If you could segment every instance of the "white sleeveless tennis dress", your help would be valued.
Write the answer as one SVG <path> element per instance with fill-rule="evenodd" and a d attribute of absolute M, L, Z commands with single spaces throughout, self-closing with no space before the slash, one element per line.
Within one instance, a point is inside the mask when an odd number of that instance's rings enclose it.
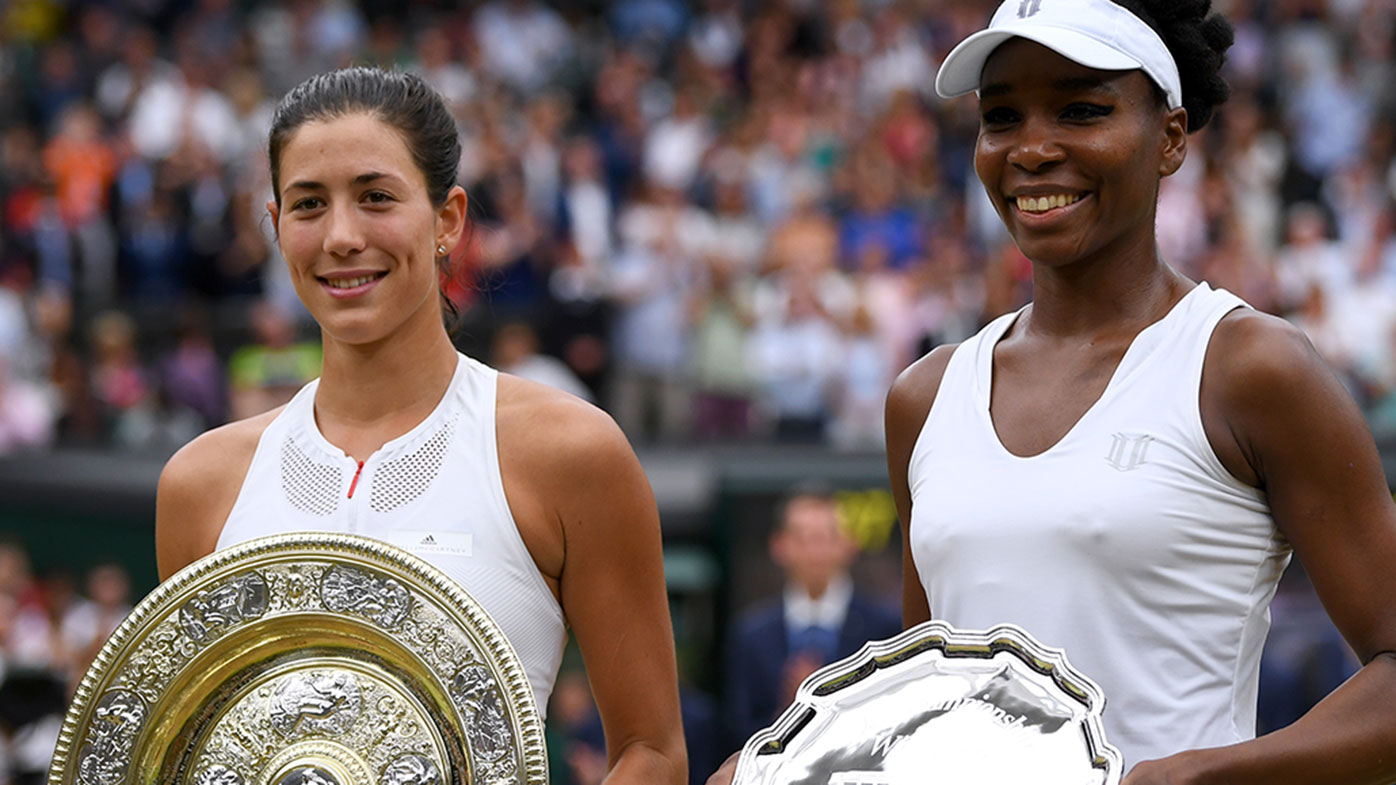
<path fill-rule="evenodd" d="M 1107 739 L 1121 750 L 1128 766 L 1187 749 L 1223 745 L 1254 737 L 1260 652 L 1269 627 L 1269 604 L 1291 551 L 1273 523 L 1264 494 L 1237 481 L 1225 470 L 1206 439 L 1198 407 L 1203 358 L 1217 321 L 1243 301 L 1201 283 L 1163 318 L 1142 331 L 1130 346 L 1101 397 L 1059 443 L 1033 458 L 1009 454 L 996 435 L 989 412 L 993 349 L 1018 314 L 1001 316 L 955 350 L 910 460 L 908 474 L 913 506 L 909 545 L 933 615 L 959 628 L 983 629 L 1005 621 L 1019 624 L 1048 646 L 1064 647 L 1071 662 L 1100 684 L 1108 698 L 1104 714 Z"/>
<path fill-rule="evenodd" d="M 545 713 L 567 637 L 563 614 L 526 548 L 507 503 L 501 478 L 495 429 L 497 371 L 461 354 L 456 371 L 444 398 L 424 421 L 401 437 L 393 439 L 360 464 L 324 439 L 314 420 L 313 404 L 319 380 L 308 383 L 264 431 L 234 506 L 217 542 L 220 549 L 261 536 L 298 531 L 321 531 L 367 535 L 412 551 L 459 582 L 498 624 L 522 661 L 540 711 Z"/>

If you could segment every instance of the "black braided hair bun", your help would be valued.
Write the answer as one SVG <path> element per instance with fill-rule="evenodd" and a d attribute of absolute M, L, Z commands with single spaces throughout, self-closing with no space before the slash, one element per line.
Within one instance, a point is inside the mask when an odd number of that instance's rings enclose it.
<path fill-rule="evenodd" d="M 1179 69 L 1183 105 L 1188 115 L 1188 132 L 1199 130 L 1210 121 L 1215 107 L 1226 101 L 1230 94 L 1230 87 L 1221 74 L 1227 50 L 1234 42 L 1234 31 L 1229 21 L 1219 13 L 1211 13 L 1211 0 L 1113 0 L 1119 5 L 1132 12 L 1157 32 L 1171 53 Z"/>

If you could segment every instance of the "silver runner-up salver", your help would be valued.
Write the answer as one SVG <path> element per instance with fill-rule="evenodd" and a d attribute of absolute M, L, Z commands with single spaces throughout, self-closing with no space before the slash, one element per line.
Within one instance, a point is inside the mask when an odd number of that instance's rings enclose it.
<path fill-rule="evenodd" d="M 866 644 L 857 654 L 819 669 L 800 685 L 793 704 L 774 725 L 755 734 L 743 747 L 733 785 L 911 785 L 994 782 L 1042 785 L 1117 785 L 1121 777 L 1121 755 L 1104 738 L 1101 717 L 1105 699 L 1098 686 L 1068 663 L 1062 650 L 1043 645 L 1018 626 L 1002 625 L 987 631 L 960 631 L 942 622 L 930 620 L 890 639 Z"/>
<path fill-rule="evenodd" d="M 417 557 L 379 541 L 351 535 L 300 533 L 258 539 L 212 554 L 177 573 L 146 597 L 111 636 L 82 680 L 63 724 L 49 776 L 49 785 L 546 785 L 548 778 L 543 732 L 530 685 L 514 651 L 492 620 L 458 584 Z"/>

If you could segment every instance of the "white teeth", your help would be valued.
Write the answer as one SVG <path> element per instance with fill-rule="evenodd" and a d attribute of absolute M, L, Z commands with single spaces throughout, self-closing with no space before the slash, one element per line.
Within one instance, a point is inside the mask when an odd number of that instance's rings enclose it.
<path fill-rule="evenodd" d="M 375 275 L 367 275 L 353 278 L 341 279 L 326 279 L 327 284 L 332 288 L 348 289 L 363 285 L 375 279 Z"/>
<path fill-rule="evenodd" d="M 1016 202 L 1018 209 L 1025 212 L 1038 213 L 1070 205 L 1080 200 L 1080 195 L 1074 194 L 1058 194 L 1042 197 L 1017 197 Z"/>

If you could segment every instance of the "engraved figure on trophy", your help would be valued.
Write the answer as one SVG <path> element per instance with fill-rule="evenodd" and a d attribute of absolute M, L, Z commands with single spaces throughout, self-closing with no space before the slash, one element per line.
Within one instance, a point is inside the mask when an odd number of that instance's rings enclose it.
<path fill-rule="evenodd" d="M 250 619 L 261 617 L 267 611 L 269 594 L 267 584 L 261 575 L 254 572 L 234 577 L 222 585 L 199 594 L 180 609 L 179 618 L 180 627 L 191 640 L 202 643 L 231 627 Z"/>
<path fill-rule="evenodd" d="M 510 747 L 511 735 L 500 701 L 499 690 L 485 667 L 478 665 L 468 665 L 457 674 L 450 686 L 450 695 L 465 716 L 466 732 L 473 751 L 483 759 L 490 762 L 498 760 Z"/>
<path fill-rule="evenodd" d="M 196 779 L 196 785 L 244 785 L 244 780 L 238 772 L 222 765 L 214 764 L 207 769 Z"/>
<path fill-rule="evenodd" d="M 365 617 L 385 628 L 392 627 L 406 617 L 411 607 L 411 594 L 402 584 L 390 578 L 375 577 L 355 568 L 341 565 L 336 565 L 325 574 L 322 585 L 322 597 L 327 608 L 332 611 L 354 613 Z"/>
<path fill-rule="evenodd" d="M 341 782 L 331 773 L 317 766 L 305 766 L 288 772 L 277 780 L 275 785 L 348 785 Z"/>
<path fill-rule="evenodd" d="M 333 671 L 326 673 L 298 673 L 283 678 L 278 684 L 268 709 L 272 725 L 280 735 L 287 738 L 315 733 L 335 735 L 345 732 L 359 717 L 362 700 L 359 685 L 351 674 L 341 671 Z"/>
<path fill-rule="evenodd" d="M 78 779 L 84 785 L 117 785 L 123 781 L 129 766 L 130 752 L 147 714 L 145 704 L 137 695 L 127 690 L 118 689 L 105 694 L 98 702 L 84 748 L 80 753 Z"/>
<path fill-rule="evenodd" d="M 426 757 L 419 755 L 409 755 L 397 759 L 385 769 L 379 785 L 439 785 L 441 778 L 436 766 Z"/>

